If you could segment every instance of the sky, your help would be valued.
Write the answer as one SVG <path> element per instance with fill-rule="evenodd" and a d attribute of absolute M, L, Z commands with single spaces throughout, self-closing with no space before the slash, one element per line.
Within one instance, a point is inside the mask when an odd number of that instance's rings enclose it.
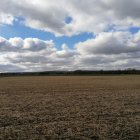
<path fill-rule="evenodd" d="M 133 68 L 136 69 L 140 69 L 140 15 L 139 17 L 140 9 L 140 0 L 68 0 L 29 0 L 1 0 L 0 3 L 0 72 L 17 72 L 63 70 L 113 70 Z"/>

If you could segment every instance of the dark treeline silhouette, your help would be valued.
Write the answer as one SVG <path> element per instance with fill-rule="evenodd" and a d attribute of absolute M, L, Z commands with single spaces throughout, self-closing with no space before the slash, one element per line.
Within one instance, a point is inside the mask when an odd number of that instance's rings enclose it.
<path fill-rule="evenodd" d="M 5 76 L 3 77 L 8 76 L 68 76 L 66 75 L 70 76 L 68 75 L 72 76 L 76 76 L 80 75 L 78 76 L 91 75 L 95 76 L 98 75 L 121 75 L 134 74 L 138 75 L 140 74 L 140 70 L 130 69 L 126 69 L 128 70 L 99 70 L 95 71 L 94 69 L 94 71 L 90 70 L 83 70 L 67 71 L 53 71 L 37 72 L 21 72 L 5 73 L 0 73 L 1 78 L 2 77 Z"/>

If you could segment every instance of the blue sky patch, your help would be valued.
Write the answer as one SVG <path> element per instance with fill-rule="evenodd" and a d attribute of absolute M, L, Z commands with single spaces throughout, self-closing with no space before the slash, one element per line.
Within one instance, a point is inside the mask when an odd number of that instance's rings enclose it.
<path fill-rule="evenodd" d="M 132 27 L 128 30 L 133 34 L 134 34 L 138 32 L 139 30 L 140 32 L 140 27 Z"/>
<path fill-rule="evenodd" d="M 66 24 L 70 24 L 72 21 L 73 20 L 72 17 L 69 16 L 65 18 L 65 22 Z"/>
<path fill-rule="evenodd" d="M 78 35 L 70 36 L 72 37 L 65 36 L 61 37 L 57 37 L 52 33 L 43 31 L 30 28 L 25 26 L 21 24 L 15 23 L 17 24 L 11 25 L 1 25 L 0 28 L 0 36 L 1 36 L 7 39 L 15 37 L 20 37 L 24 39 L 27 38 L 38 38 L 42 40 L 53 40 L 55 43 L 56 44 L 56 48 L 60 49 L 62 44 L 66 43 L 70 48 L 73 48 L 74 44 L 77 44 L 75 43 L 86 41 L 88 39 L 94 38 L 93 37 L 92 33 L 82 33 Z"/>

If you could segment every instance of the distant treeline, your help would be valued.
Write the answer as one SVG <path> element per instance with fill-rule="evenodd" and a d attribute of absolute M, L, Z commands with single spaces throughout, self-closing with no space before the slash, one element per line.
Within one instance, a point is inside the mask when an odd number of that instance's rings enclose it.
<path fill-rule="evenodd" d="M 88 70 L 84 70 L 68 71 L 53 71 L 37 72 L 21 72 L 5 73 L 0 73 L 0 75 L 1 77 L 6 76 L 65 76 L 69 75 L 74 76 L 79 76 L 77 75 L 81 76 L 84 75 L 82 76 L 87 75 L 96 75 L 94 76 L 99 75 L 121 75 L 134 74 L 138 75 L 140 74 L 140 70 L 130 69 L 126 70 L 102 70 L 94 71 Z"/>

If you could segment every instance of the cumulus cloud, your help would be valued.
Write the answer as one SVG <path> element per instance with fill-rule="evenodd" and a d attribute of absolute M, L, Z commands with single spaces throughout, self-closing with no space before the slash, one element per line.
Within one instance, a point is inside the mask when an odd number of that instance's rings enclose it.
<path fill-rule="evenodd" d="M 55 50 L 54 45 L 54 44 L 52 40 L 48 41 L 44 41 L 37 38 L 27 38 L 23 40 L 23 39 L 19 37 L 11 38 L 8 40 L 2 37 L 0 37 L 0 51 L 7 52 L 18 52 L 22 51 L 23 52 L 27 51 L 38 52 L 42 50 L 46 50 L 49 54 L 50 51 L 53 51 L 54 48 Z"/>
<path fill-rule="evenodd" d="M 66 44 L 62 44 L 61 49 L 57 49 L 54 42 L 51 40 L 46 41 L 33 38 L 28 38 L 24 39 L 20 38 L 12 38 L 8 40 L 4 38 L 0 38 L 0 67 L 4 67 L 0 71 L 37 71 L 60 70 L 68 70 L 85 69 L 89 69 L 93 70 L 98 69 L 118 69 L 135 68 L 140 69 L 140 31 L 136 34 L 132 34 L 128 32 L 107 32 L 105 33 L 101 33 L 93 39 L 89 39 L 89 40 L 75 44 L 74 49 L 70 49 Z"/>
<path fill-rule="evenodd" d="M 140 0 L 71 0 L 59 0 L 59 2 L 55 0 L 0 0 L 0 25 L 7 24 L 11 25 L 17 23 L 36 29 L 41 30 L 55 34 L 57 36 L 71 36 L 86 32 L 94 34 L 96 38 L 89 39 L 83 42 L 79 42 L 74 45 L 71 50 L 67 44 L 62 44 L 61 49 L 57 49 L 56 45 L 53 40 L 43 40 L 36 38 L 27 38 L 23 39 L 19 37 L 12 38 L 8 39 L 0 37 L 0 67 L 1 71 L 33 71 L 56 70 L 63 70 L 86 69 L 123 69 L 131 67 L 136 68 L 140 68 L 140 32 L 133 34 L 127 31 L 130 27 L 140 27 L 140 20 L 139 16 L 140 10 Z"/>
<path fill-rule="evenodd" d="M 37 29 L 46 31 L 51 32 L 58 36 L 66 35 L 70 36 L 71 35 L 78 34 L 82 32 L 85 32 L 98 33 L 108 29 L 111 27 L 115 28 L 116 30 L 125 29 L 126 29 L 132 26 L 140 26 L 140 21 L 139 17 L 140 9 L 140 1 L 138 0 L 116 0 L 118 1 L 110 0 L 69 0 L 71 1 L 65 0 L 59 0 L 59 5 L 56 0 L 29 0 L 31 1 L 23 0 L 3 0 L 5 1 L 0 1 L 0 23 L 11 24 L 13 23 L 14 19 L 18 19 L 18 17 L 22 17 L 24 20 L 24 25 Z M 69 24 L 66 21 L 66 20 L 68 16 L 71 20 Z"/>
<path fill-rule="evenodd" d="M 139 42 L 140 36 L 139 37 L 140 32 L 134 35 L 133 35 L 128 32 L 103 32 L 105 33 L 101 33 L 94 39 L 90 39 L 84 42 L 81 42 L 75 45 L 79 53 L 84 54 L 114 54 L 127 53 L 131 53 L 140 51 L 140 46 Z"/>
<path fill-rule="evenodd" d="M 58 70 L 65 69 L 71 67 L 72 67 L 74 59 L 75 54 L 76 54 L 74 50 L 72 50 L 65 44 L 62 45 L 62 49 L 60 50 L 58 50 L 55 46 L 54 42 L 51 40 L 45 41 L 35 38 L 28 38 L 24 39 L 20 38 L 11 38 L 8 40 L 4 38 L 0 37 L 0 60 L 1 68 L 3 65 L 3 69 L 0 70 L 3 71 L 35 71 L 54 70 Z M 9 69 L 8 67 L 9 65 Z"/>
<path fill-rule="evenodd" d="M 78 43 L 75 45 L 75 49 L 76 49 L 78 54 L 76 61 L 77 65 L 81 66 L 81 68 L 85 69 L 123 69 L 131 67 L 139 69 L 140 61 L 140 32 L 139 32 L 136 34 L 132 34 L 128 32 L 108 32 L 104 33 L 100 33 L 96 38 L 87 40 L 87 41 Z"/>

